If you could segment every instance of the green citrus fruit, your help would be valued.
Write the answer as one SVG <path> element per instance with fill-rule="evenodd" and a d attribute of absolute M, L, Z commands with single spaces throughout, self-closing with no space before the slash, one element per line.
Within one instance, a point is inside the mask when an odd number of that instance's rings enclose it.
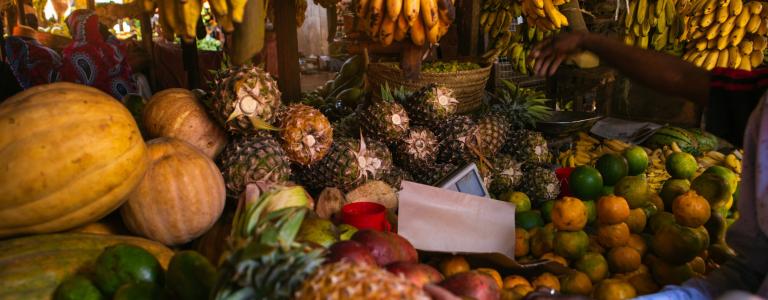
<path fill-rule="evenodd" d="M 187 250 L 176 253 L 169 263 L 166 275 L 166 286 L 175 299 L 194 300 L 207 300 L 213 289 L 216 281 L 216 269 L 206 258 L 196 251 Z"/>
<path fill-rule="evenodd" d="M 674 215 L 669 212 L 663 211 L 655 214 L 650 218 L 648 222 L 648 226 L 653 233 L 658 232 L 662 228 L 672 225 L 676 223 Z"/>
<path fill-rule="evenodd" d="M 644 177 L 640 176 L 624 176 L 614 187 L 614 195 L 625 198 L 630 206 L 630 208 L 634 208 L 641 207 L 649 201 L 650 193 L 649 187 Z"/>
<path fill-rule="evenodd" d="M 545 221 L 548 223 L 552 221 L 551 215 L 555 202 L 554 200 L 549 200 L 542 203 L 540 208 L 541 214 Z"/>
<path fill-rule="evenodd" d="M 738 178 L 734 172 L 727 168 L 720 166 L 712 166 L 705 170 L 704 174 L 715 174 L 723 178 L 728 184 L 730 188 L 730 194 L 733 194 L 736 190 L 739 182 Z"/>
<path fill-rule="evenodd" d="M 531 210 L 532 211 L 527 211 L 516 213 L 516 225 L 525 229 L 529 230 L 536 227 L 540 227 L 544 225 L 544 222 L 539 211 Z"/>
<path fill-rule="evenodd" d="M 500 200 L 510 202 L 516 205 L 516 212 L 523 212 L 531 210 L 531 202 L 529 197 L 525 193 L 512 191 L 514 192 L 508 192 L 503 194 Z"/>
<path fill-rule="evenodd" d="M 565 294 L 572 295 L 579 295 L 588 296 L 591 292 L 592 288 L 592 284 L 591 280 L 585 273 L 577 271 L 567 273 L 561 279 L 561 292 Z"/>
<path fill-rule="evenodd" d="M 622 178 L 628 174 L 628 165 L 626 160 L 623 156 L 616 154 L 608 154 L 604 154 L 604 155 L 600 157 L 596 163 L 596 168 L 600 173 L 602 175 L 604 184 L 610 186 L 614 185 L 618 180 Z"/>
<path fill-rule="evenodd" d="M 649 160 L 648 156 L 646 152 L 642 147 L 638 146 L 634 146 L 625 150 L 623 154 L 627 162 L 628 166 L 628 175 L 636 175 L 643 174 L 647 168 L 649 164 Z"/>
<path fill-rule="evenodd" d="M 698 164 L 694 156 L 690 154 L 683 152 L 676 152 L 667 157 L 666 162 L 666 169 L 669 174 L 674 178 L 679 179 L 691 179 L 695 173 L 698 168 Z"/>
<path fill-rule="evenodd" d="M 597 217 L 597 212 L 596 205 L 594 200 L 590 200 L 586 201 L 582 201 L 585 206 L 587 210 L 587 223 L 590 224 L 594 223 Z"/>
<path fill-rule="evenodd" d="M 569 188 L 576 197 L 582 200 L 595 200 L 601 195 L 603 186 L 603 178 L 599 171 L 593 167 L 587 166 L 581 166 L 573 170 L 569 178 Z"/>
<path fill-rule="evenodd" d="M 579 271 L 584 272 L 590 278 L 593 283 L 596 283 L 608 277 L 609 273 L 609 267 L 607 261 L 604 256 L 598 253 L 594 252 L 588 252 L 578 260 L 575 264 L 575 269 Z"/>
<path fill-rule="evenodd" d="M 157 259 L 151 254 L 142 248 L 136 246 L 125 244 L 119 244 L 106 248 L 99 256 L 94 265 L 93 274 L 95 283 L 105 295 L 113 295 L 123 284 L 138 282 L 145 282 L 161 284 L 163 279 L 163 270 Z"/>
<path fill-rule="evenodd" d="M 691 184 L 689 180 L 685 179 L 669 179 L 665 181 L 658 195 L 662 198 L 665 207 L 671 208 L 674 199 L 681 195 L 690 190 Z"/>
<path fill-rule="evenodd" d="M 58 287 L 53 298 L 55 300 L 99 300 L 104 298 L 98 289 L 90 280 L 85 277 L 80 275 L 77 275 L 62 282 Z"/>
<path fill-rule="evenodd" d="M 158 300 L 166 298 L 161 287 L 153 283 L 145 282 L 131 282 L 120 287 L 115 293 L 113 300 L 132 300 L 136 299 L 149 300 Z M 178 299 L 187 299 L 183 298 L 175 298 Z"/>
<path fill-rule="evenodd" d="M 554 252 L 558 255 L 573 260 L 579 259 L 586 254 L 589 244 L 589 236 L 583 231 L 559 231 L 555 233 L 554 246 Z"/>
<path fill-rule="evenodd" d="M 603 186 L 602 192 L 601 196 L 607 196 L 614 195 L 614 186 L 613 186 L 605 185 L 607 186 Z"/>

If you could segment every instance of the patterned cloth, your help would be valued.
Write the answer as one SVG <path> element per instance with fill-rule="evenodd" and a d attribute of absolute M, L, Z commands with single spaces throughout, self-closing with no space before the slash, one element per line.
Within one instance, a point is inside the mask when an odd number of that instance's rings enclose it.
<path fill-rule="evenodd" d="M 135 93 L 136 88 L 131 76 L 132 72 L 124 54 L 125 52 L 120 42 L 114 37 L 103 37 L 99 30 L 98 16 L 91 10 L 75 10 L 66 21 L 74 41 L 63 50 L 64 63 L 61 72 L 61 80 L 78 83 L 97 88 L 119 99 L 130 93 Z"/>
<path fill-rule="evenodd" d="M 14 36 L 6 38 L 5 49 L 11 69 L 20 86 L 25 89 L 38 85 L 58 81 L 58 71 L 62 64 L 61 57 L 53 50 L 40 44 L 37 40 L 28 37 Z"/>

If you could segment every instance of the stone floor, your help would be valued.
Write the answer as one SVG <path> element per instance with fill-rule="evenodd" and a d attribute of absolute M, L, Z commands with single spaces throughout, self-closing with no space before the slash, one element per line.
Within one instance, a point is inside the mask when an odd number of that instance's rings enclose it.
<path fill-rule="evenodd" d="M 301 88 L 302 92 L 306 92 L 311 91 L 324 84 L 329 80 L 333 79 L 336 75 L 336 73 L 328 72 L 321 72 L 313 74 L 301 74 Z"/>

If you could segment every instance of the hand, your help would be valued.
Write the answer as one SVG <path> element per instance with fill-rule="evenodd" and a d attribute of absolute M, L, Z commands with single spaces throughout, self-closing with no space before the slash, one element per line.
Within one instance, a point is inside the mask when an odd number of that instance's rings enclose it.
<path fill-rule="evenodd" d="M 559 34 L 549 38 L 536 45 L 528 58 L 536 61 L 534 67 L 534 74 L 538 76 L 551 76 L 555 74 L 558 68 L 569 56 L 582 51 L 584 40 L 588 33 L 582 32 L 574 32 Z"/>
<path fill-rule="evenodd" d="M 555 292 L 552 288 L 542 287 L 537 290 L 533 292 L 528 294 L 523 300 L 589 300 L 589 298 L 583 296 L 573 295 L 561 295 Z"/>

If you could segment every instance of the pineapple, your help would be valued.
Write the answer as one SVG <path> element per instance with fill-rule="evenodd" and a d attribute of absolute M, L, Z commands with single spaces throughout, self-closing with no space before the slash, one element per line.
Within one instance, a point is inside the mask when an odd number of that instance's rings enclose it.
<path fill-rule="evenodd" d="M 551 116 L 552 109 L 545 104 L 549 101 L 544 94 L 533 90 L 518 87 L 506 80 L 501 80 L 504 84 L 504 88 L 500 89 L 497 96 L 492 96 L 496 103 L 491 106 L 491 111 L 505 117 L 513 130 L 529 128 L 533 128 L 537 121 L 545 120 Z"/>
<path fill-rule="evenodd" d="M 280 208 L 295 200 L 312 201 L 307 199 L 296 199 L 307 195 L 301 187 L 273 187 L 260 195 L 255 201 L 247 200 L 239 203 L 228 242 L 224 259 L 220 265 L 213 298 L 218 300 L 253 299 L 292 299 L 295 293 L 307 279 L 319 269 L 323 261 L 323 249 L 312 249 L 309 245 L 298 243 L 295 238 L 306 215 L 312 212 L 305 206 Z"/>
<path fill-rule="evenodd" d="M 387 147 L 380 142 L 342 138 L 335 141 L 329 153 L 321 160 L 311 165 L 298 167 L 298 181 L 313 189 L 321 190 L 326 187 L 336 187 L 346 191 L 351 190 L 368 180 L 378 180 L 392 168 L 392 158 Z"/>
<path fill-rule="evenodd" d="M 265 71 L 258 67 L 246 65 L 229 69 L 217 75 L 214 88 L 215 92 L 211 100 L 213 114 L 228 131 L 237 134 L 244 134 L 253 133 L 263 129 L 274 129 L 270 124 L 274 121 L 277 111 L 281 106 L 280 93 L 276 81 Z"/>
<path fill-rule="evenodd" d="M 227 189 L 231 196 L 237 197 L 244 191 L 247 184 L 261 181 L 277 183 L 282 183 L 288 180 L 291 174 L 290 163 L 288 158 L 285 153 L 276 140 L 271 137 L 262 135 L 263 136 L 243 136 L 236 139 L 226 147 L 220 156 L 220 167 L 224 176 Z"/>
<path fill-rule="evenodd" d="M 349 299 L 392 300 L 406 299 L 415 300 L 427 300 L 431 299 L 421 288 L 404 277 L 395 275 L 382 268 L 343 260 L 339 262 L 324 265 L 312 276 L 304 282 L 300 289 L 295 295 L 295 300 L 336 300 Z"/>
<path fill-rule="evenodd" d="M 373 100 L 363 107 L 360 116 L 360 123 L 367 134 L 372 137 L 387 143 L 395 142 L 401 138 L 408 132 L 409 126 L 409 118 L 404 108 L 394 100 L 390 88 L 386 85 L 381 88 L 382 100 Z"/>
<path fill-rule="evenodd" d="M 480 118 L 477 122 L 477 128 L 474 140 L 476 142 L 478 152 L 486 158 L 491 158 L 500 150 L 507 140 L 510 133 L 509 124 L 505 117 L 497 114 L 491 114 Z"/>
<path fill-rule="evenodd" d="M 522 180 L 523 184 L 519 185 L 519 189 L 530 197 L 532 201 L 540 203 L 550 200 L 554 200 L 560 192 L 560 184 L 553 170 L 544 165 L 532 163 L 527 163 L 522 166 L 523 175 Z"/>
<path fill-rule="evenodd" d="M 437 157 L 438 143 L 437 137 L 429 129 L 421 127 L 413 127 L 409 132 L 402 140 L 397 143 L 396 150 L 396 160 L 400 166 L 410 166 L 420 164 L 429 164 L 434 163 Z"/>
<path fill-rule="evenodd" d="M 384 172 L 380 179 L 385 182 L 393 188 L 397 190 L 402 190 L 401 184 L 403 180 L 412 180 L 411 175 L 396 166 L 393 166 L 388 172 Z"/>
<path fill-rule="evenodd" d="M 419 165 L 410 167 L 412 177 L 416 182 L 428 185 L 434 185 L 457 169 L 456 165 L 445 163 L 447 164 L 441 164 Z"/>
<path fill-rule="evenodd" d="M 475 134 L 477 126 L 473 120 L 467 116 L 453 116 L 440 124 L 434 131 L 440 142 L 440 148 L 438 154 L 438 162 L 458 164 L 472 160 L 477 149 L 474 143 Z"/>
<path fill-rule="evenodd" d="M 519 130 L 513 131 L 503 150 L 508 153 L 512 154 L 515 159 L 522 162 L 547 163 L 551 159 L 546 140 L 540 132 L 523 129 Z"/>
<path fill-rule="evenodd" d="M 359 137 L 361 131 L 361 127 L 359 118 L 356 113 L 352 113 L 333 123 L 334 135 L 339 138 L 341 137 L 350 138 L 354 138 Z"/>
<path fill-rule="evenodd" d="M 323 158 L 329 150 L 333 140 L 333 130 L 327 118 L 318 110 L 308 106 L 300 104 L 296 104 L 288 107 L 284 110 L 280 112 L 280 130 L 281 145 L 290 159 L 294 162 L 303 165 L 308 165 Z"/>
<path fill-rule="evenodd" d="M 435 84 L 431 84 L 424 87 L 407 98 L 404 105 L 409 115 L 415 125 L 434 126 L 441 121 L 456 113 L 459 101 L 453 96 L 453 92 L 450 88 L 439 86 Z"/>
<path fill-rule="evenodd" d="M 489 186 L 489 191 L 497 197 L 508 191 L 511 191 L 517 188 L 521 184 L 523 176 L 521 168 L 521 164 L 508 155 L 498 155 L 493 162 L 493 169 L 491 172 L 491 178 Z"/>

